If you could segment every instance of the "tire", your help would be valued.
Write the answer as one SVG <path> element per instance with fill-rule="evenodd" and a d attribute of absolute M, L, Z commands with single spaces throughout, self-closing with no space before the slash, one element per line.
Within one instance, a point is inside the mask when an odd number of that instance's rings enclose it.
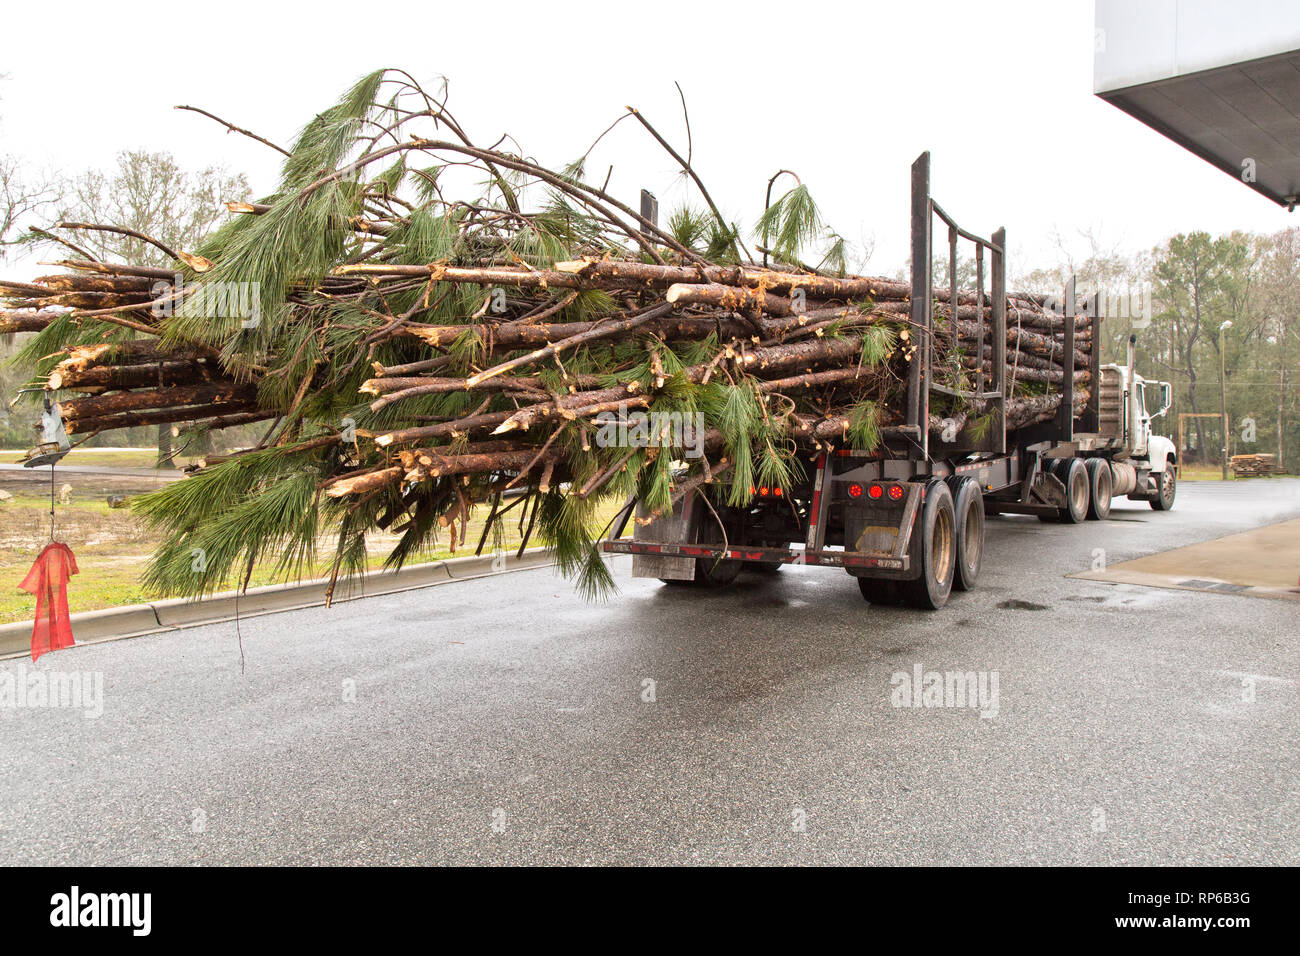
<path fill-rule="evenodd" d="M 1060 509 L 1059 520 L 1064 523 L 1075 524 L 1083 522 L 1087 517 L 1090 505 L 1090 484 L 1087 470 L 1082 459 L 1076 458 L 1060 459 L 1059 464 L 1054 467 L 1053 471 L 1066 487 L 1067 507 Z"/>
<path fill-rule="evenodd" d="M 896 606 L 902 603 L 902 596 L 899 591 L 899 580 L 859 577 L 857 581 L 863 598 L 873 605 L 890 606 Z"/>
<path fill-rule="evenodd" d="M 956 569 L 956 522 L 951 493 L 946 482 L 935 478 L 926 484 L 925 499 L 917 516 L 910 547 L 913 567 L 919 567 L 921 572 L 918 578 L 899 582 L 899 591 L 907 605 L 921 609 L 936 610 L 945 606 L 950 596 Z"/>
<path fill-rule="evenodd" d="M 705 588 L 719 588 L 732 584 L 739 575 L 743 562 L 735 559 L 696 558 L 695 583 Z M 712 509 L 703 500 L 697 500 L 693 511 L 690 539 L 698 544 L 722 545 L 724 536 Z"/>
<path fill-rule="evenodd" d="M 1166 460 L 1166 469 L 1157 475 L 1157 494 L 1155 498 L 1149 500 L 1150 507 L 1154 510 L 1163 511 L 1169 511 L 1173 508 L 1176 492 L 1176 476 L 1173 466 Z"/>
<path fill-rule="evenodd" d="M 754 562 L 744 562 L 744 569 L 752 572 L 756 572 L 766 574 L 771 574 L 779 572 L 783 566 L 784 562 L 778 561 L 756 561 Z"/>
<path fill-rule="evenodd" d="M 955 531 L 957 545 L 956 566 L 952 587 L 963 592 L 975 589 L 982 561 L 984 541 L 984 520 L 985 516 L 983 496 L 977 481 L 969 476 L 953 476 L 946 480 L 954 501 Z"/>
<path fill-rule="evenodd" d="M 1105 520 L 1110 513 L 1113 488 L 1113 475 L 1108 460 L 1101 458 L 1089 458 L 1084 461 L 1089 481 L 1089 502 L 1087 513 L 1087 520 Z"/>

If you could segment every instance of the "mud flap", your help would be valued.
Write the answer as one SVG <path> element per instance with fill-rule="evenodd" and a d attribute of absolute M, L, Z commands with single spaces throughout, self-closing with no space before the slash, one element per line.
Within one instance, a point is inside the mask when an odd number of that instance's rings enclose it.
<path fill-rule="evenodd" d="M 687 494 L 670 515 L 664 515 L 645 525 L 634 521 L 633 541 L 650 542 L 665 545 L 665 550 L 674 545 L 690 543 L 688 515 L 694 503 L 694 491 Z M 691 581 L 695 579 L 696 559 L 692 557 L 679 557 L 668 554 L 634 554 L 632 576 L 636 578 L 651 578 L 663 580 Z M 636 518 L 643 520 L 649 513 L 644 504 L 637 502 Z"/>

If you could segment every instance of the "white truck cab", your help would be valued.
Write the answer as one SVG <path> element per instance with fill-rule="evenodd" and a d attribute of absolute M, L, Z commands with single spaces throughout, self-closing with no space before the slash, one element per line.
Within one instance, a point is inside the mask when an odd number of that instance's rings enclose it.
<path fill-rule="evenodd" d="M 1173 442 L 1165 436 L 1153 433 L 1152 423 L 1166 414 L 1172 403 L 1173 390 L 1169 382 L 1147 380 L 1137 373 L 1135 363 L 1136 335 L 1129 335 L 1126 365 L 1102 365 L 1098 383 L 1101 414 L 1098 434 L 1083 442 L 1084 447 L 1109 459 L 1113 476 L 1113 495 L 1124 495 L 1133 500 L 1147 500 L 1154 510 L 1169 510 L 1173 505 L 1176 487 L 1177 450 Z"/>

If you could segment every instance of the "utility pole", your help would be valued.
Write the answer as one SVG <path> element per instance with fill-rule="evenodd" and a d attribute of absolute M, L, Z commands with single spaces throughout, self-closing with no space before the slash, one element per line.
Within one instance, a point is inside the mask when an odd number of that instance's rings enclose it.
<path fill-rule="evenodd" d="M 1283 457 L 1284 445 L 1283 427 L 1286 386 L 1285 329 L 1285 325 L 1280 323 L 1279 335 L 1267 337 L 1268 344 L 1277 344 L 1279 348 L 1278 358 L 1279 370 L 1279 389 L 1277 403 L 1277 467 L 1283 470 L 1285 466 Z"/>
<path fill-rule="evenodd" d="M 1221 370 L 1221 405 L 1222 427 L 1222 480 L 1226 481 L 1228 477 L 1228 434 L 1229 422 L 1226 404 L 1226 369 L 1225 346 L 1225 330 L 1233 325 L 1232 320 L 1225 320 L 1219 327 L 1219 346 Z"/>

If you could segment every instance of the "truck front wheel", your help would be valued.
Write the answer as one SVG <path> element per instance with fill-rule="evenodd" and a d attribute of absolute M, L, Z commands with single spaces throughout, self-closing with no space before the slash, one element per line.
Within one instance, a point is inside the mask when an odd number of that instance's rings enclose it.
<path fill-rule="evenodd" d="M 1149 500 L 1150 507 L 1154 510 L 1163 511 L 1169 511 L 1173 508 L 1176 491 L 1176 481 L 1175 470 L 1172 464 L 1167 460 L 1165 470 L 1156 475 L 1156 487 L 1157 493 L 1155 497 Z"/>

